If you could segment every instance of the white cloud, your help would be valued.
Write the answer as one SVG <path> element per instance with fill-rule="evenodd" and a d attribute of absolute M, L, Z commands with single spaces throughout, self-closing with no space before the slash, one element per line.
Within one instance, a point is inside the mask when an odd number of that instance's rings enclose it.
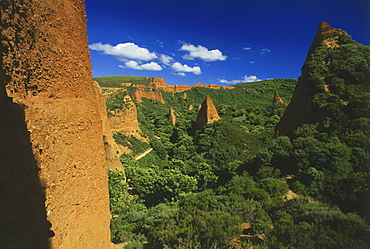
<path fill-rule="evenodd" d="M 93 50 L 101 52 L 104 54 L 110 55 L 117 56 L 120 60 L 125 61 L 128 59 L 134 60 L 138 60 L 147 61 L 158 58 L 157 54 L 153 52 L 150 52 L 148 49 L 140 47 L 134 43 L 129 42 L 125 43 L 120 43 L 114 46 L 113 46 L 109 44 L 103 44 L 101 42 L 97 43 L 94 43 L 88 46 L 92 50 Z"/>
<path fill-rule="evenodd" d="M 251 64 L 254 64 L 256 62 L 254 61 L 250 61 Z"/>
<path fill-rule="evenodd" d="M 173 62 L 173 58 L 170 56 L 166 56 L 168 55 L 161 54 L 159 60 L 160 58 L 160 61 L 164 64 L 168 66 L 168 64 L 169 66 L 172 60 Z"/>
<path fill-rule="evenodd" d="M 234 80 L 230 80 L 230 81 L 223 78 L 217 80 L 221 83 L 228 84 L 230 84 L 247 83 L 259 81 L 261 81 L 262 80 L 257 77 L 258 76 L 253 75 L 247 76 L 249 75 L 245 75 L 242 79 Z"/>
<path fill-rule="evenodd" d="M 186 76 L 186 74 L 182 72 L 181 72 L 176 75 L 182 76 Z"/>
<path fill-rule="evenodd" d="M 272 51 L 271 50 L 267 48 L 263 48 L 265 49 L 261 49 L 260 52 L 262 54 L 268 53 Z"/>
<path fill-rule="evenodd" d="M 180 49 L 178 50 L 183 51 L 187 51 L 190 53 L 183 56 L 183 59 L 190 60 L 194 60 L 192 59 L 198 58 L 208 62 L 220 60 L 222 61 L 226 60 L 227 56 L 223 55 L 221 51 L 219 49 L 209 50 L 205 47 L 201 46 L 202 45 L 195 46 L 191 44 L 184 43 Z"/>
<path fill-rule="evenodd" d="M 248 51 L 253 49 L 250 47 L 243 47 L 242 49 Z"/>
<path fill-rule="evenodd" d="M 195 74 L 198 75 L 202 73 L 201 70 L 202 69 L 198 66 L 191 67 L 185 64 L 184 65 L 178 62 L 176 62 L 172 64 L 171 68 L 176 72 L 184 73 L 186 72 L 190 72 Z M 182 73 L 181 75 L 183 75 Z"/>
<path fill-rule="evenodd" d="M 120 68 L 128 68 L 138 70 L 144 70 L 157 71 L 161 71 L 162 69 L 162 68 L 158 63 L 152 62 L 140 65 L 137 61 L 127 61 L 123 67 L 123 65 L 119 65 Z"/>

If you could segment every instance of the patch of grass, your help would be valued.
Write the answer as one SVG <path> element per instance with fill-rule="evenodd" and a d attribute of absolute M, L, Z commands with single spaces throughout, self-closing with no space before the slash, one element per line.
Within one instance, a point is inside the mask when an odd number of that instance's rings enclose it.
<path fill-rule="evenodd" d="M 119 76 L 112 76 L 96 77 L 92 79 L 96 81 L 97 81 L 100 86 L 103 87 L 122 87 L 121 83 L 131 83 L 134 85 L 138 84 L 145 85 L 150 85 L 151 79 L 153 79 L 149 77 L 133 76 L 126 76 L 123 75 Z"/>

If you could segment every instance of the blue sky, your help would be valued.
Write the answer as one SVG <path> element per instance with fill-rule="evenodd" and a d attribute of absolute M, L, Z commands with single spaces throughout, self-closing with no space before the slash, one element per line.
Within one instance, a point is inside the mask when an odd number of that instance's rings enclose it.
<path fill-rule="evenodd" d="M 344 29 L 358 42 L 366 45 L 370 45 L 370 0 L 364 0 L 206 0 L 86 0 L 88 27 L 89 45 L 94 77 L 116 75 L 128 75 L 164 78 L 168 84 L 176 84 L 193 85 L 197 83 L 225 85 L 275 78 L 296 78 L 300 76 L 300 70 L 313 39 L 317 28 L 321 21 L 328 22 L 332 27 Z"/>

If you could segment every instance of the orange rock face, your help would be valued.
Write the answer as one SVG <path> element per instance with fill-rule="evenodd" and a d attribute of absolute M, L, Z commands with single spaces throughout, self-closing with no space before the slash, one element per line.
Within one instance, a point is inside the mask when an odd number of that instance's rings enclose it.
<path fill-rule="evenodd" d="M 215 107 L 211 98 L 212 97 L 207 96 L 204 102 L 202 103 L 198 112 L 197 120 L 195 125 L 197 129 L 201 129 L 207 124 L 212 123 L 216 121 L 221 119 L 219 116 L 217 111 Z"/>
<path fill-rule="evenodd" d="M 170 85 L 166 83 L 164 79 L 160 78 L 153 78 L 151 84 L 152 82 L 152 87 L 164 90 L 164 91 L 176 93 L 181 92 L 183 92 L 190 89 L 194 87 L 201 87 L 215 89 L 232 89 L 235 87 L 231 86 L 225 86 L 221 87 L 215 84 L 205 85 L 201 83 L 197 83 L 197 84 L 193 86 L 185 85 Z"/>
<path fill-rule="evenodd" d="M 27 1 L 15 0 L 2 2 L 1 6 L 0 83 L 0 161 L 2 166 L 0 170 L 0 180 L 2 184 L 0 216 L 0 227 L 9 234 L 4 233 L 0 234 L 0 245 L 5 248 L 110 248 L 109 215 L 109 204 L 107 180 L 107 168 L 103 140 L 102 112 L 105 108 L 98 89 L 94 85 L 91 78 L 91 68 L 88 50 L 84 0 L 57 0 L 53 1 L 41 0 Z"/>
<path fill-rule="evenodd" d="M 273 103 L 280 103 L 287 106 L 286 102 L 280 97 L 278 92 L 279 91 L 275 90 Z"/>
<path fill-rule="evenodd" d="M 109 118 L 111 122 L 111 128 L 116 131 L 131 132 L 141 131 L 140 130 L 137 118 L 137 111 L 135 103 L 134 103 L 129 95 L 126 95 L 124 98 L 125 107 L 124 110 L 115 110 L 114 112 L 114 116 L 109 117 Z"/>
<path fill-rule="evenodd" d="M 164 100 L 162 96 L 162 93 L 159 91 L 157 91 L 137 90 L 133 92 L 133 96 L 138 102 L 142 102 L 142 98 L 146 98 L 161 101 L 159 102 L 164 103 Z"/>

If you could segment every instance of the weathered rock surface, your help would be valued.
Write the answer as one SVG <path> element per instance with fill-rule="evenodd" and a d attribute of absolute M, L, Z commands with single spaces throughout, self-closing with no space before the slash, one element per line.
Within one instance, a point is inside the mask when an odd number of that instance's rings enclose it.
<path fill-rule="evenodd" d="M 111 126 L 111 129 L 115 131 L 126 132 L 141 132 L 137 118 L 137 109 L 135 104 L 129 95 L 125 95 L 124 98 L 123 103 L 124 101 L 125 108 L 121 110 L 121 109 L 114 110 L 114 115 L 109 117 L 110 122 Z"/>
<path fill-rule="evenodd" d="M 215 89 L 232 89 L 235 87 L 231 86 L 219 86 L 214 84 L 206 85 L 205 85 L 201 83 L 197 83 L 197 84 L 193 86 L 185 85 L 170 85 L 166 83 L 164 79 L 160 78 L 153 78 L 151 83 L 160 89 L 164 90 L 164 91 L 176 93 L 179 92 L 183 92 L 190 89 L 194 87 L 201 87 Z"/>
<path fill-rule="evenodd" d="M 203 103 L 201 105 L 199 110 L 198 111 L 198 115 L 196 121 L 195 127 L 198 129 L 202 129 L 206 124 L 212 123 L 216 121 L 221 119 L 219 116 L 217 111 L 210 96 L 207 96 Z"/>
<path fill-rule="evenodd" d="M 274 96 L 273 103 L 280 103 L 287 106 L 286 102 L 281 98 L 277 90 L 275 90 Z"/>
<path fill-rule="evenodd" d="M 164 103 L 164 98 L 163 100 L 162 93 L 159 91 L 153 91 L 152 89 L 146 90 L 140 90 L 140 89 L 133 92 L 133 96 L 138 102 L 142 102 L 142 98 L 146 98 L 156 100 L 162 102 L 160 103 Z"/>
<path fill-rule="evenodd" d="M 168 119 L 175 127 L 176 123 L 176 117 L 174 109 L 170 107 L 169 110 Z"/>
<path fill-rule="evenodd" d="M 63 0 L 48 1 L 44 0 L 23 1 L 19 0 L 10 1 L 4 0 L 1 5 L 0 14 L 1 37 L 0 52 L 0 160 L 1 164 L 0 175 L 1 190 L 0 219 L 0 245 L 5 248 L 110 248 L 109 220 L 109 205 L 107 181 L 107 167 L 104 150 L 102 112 L 106 108 L 102 104 L 101 96 L 91 79 L 91 67 L 87 44 L 86 20 L 84 1 L 80 0 L 67 1 Z"/>
<path fill-rule="evenodd" d="M 316 90 L 313 89 L 313 85 L 308 79 L 308 67 L 303 65 L 302 71 L 302 75 L 300 76 L 291 101 L 288 106 L 277 127 L 278 134 L 292 136 L 294 130 L 304 124 L 308 124 L 317 123 L 325 119 L 329 115 L 323 111 L 319 111 L 313 108 L 311 104 L 313 100 L 313 95 Z M 317 29 L 316 35 L 306 58 L 305 65 L 309 63 L 312 59 L 312 55 L 319 46 L 323 43 L 328 47 L 333 48 L 340 46 L 338 40 L 339 36 L 347 33 L 342 30 L 330 27 L 328 23 L 322 22 Z M 327 87 L 323 86 L 322 91 L 325 91 Z"/>

